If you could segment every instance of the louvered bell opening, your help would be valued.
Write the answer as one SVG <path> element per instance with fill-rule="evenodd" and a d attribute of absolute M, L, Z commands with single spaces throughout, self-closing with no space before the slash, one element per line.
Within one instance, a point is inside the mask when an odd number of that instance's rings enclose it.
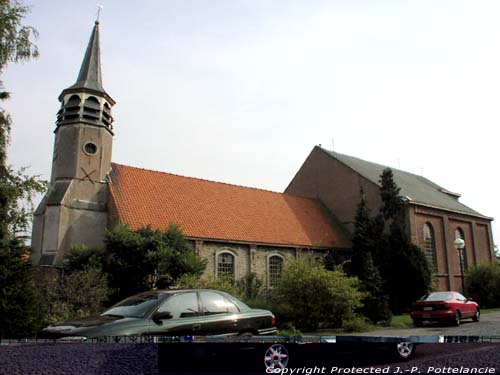
<path fill-rule="evenodd" d="M 102 121 L 106 127 L 111 127 L 112 121 L 113 123 L 113 118 L 108 114 L 104 112 L 103 111 Z"/>
<path fill-rule="evenodd" d="M 81 101 L 79 96 L 75 95 L 73 95 L 64 106 L 66 109 L 70 109 L 79 108 L 81 104 Z"/>
<path fill-rule="evenodd" d="M 86 120 L 96 122 L 100 120 L 101 114 L 101 109 L 100 105 L 98 101 L 95 97 L 89 97 L 84 102 L 82 118 Z"/>
<path fill-rule="evenodd" d="M 62 108 L 57 112 L 56 119 L 56 124 L 59 125 L 63 119 L 63 110 Z"/>
<path fill-rule="evenodd" d="M 99 112 L 101 111 L 101 107 L 99 102 L 96 98 L 91 96 L 86 99 L 84 103 L 84 107 L 85 109 L 94 110 Z"/>

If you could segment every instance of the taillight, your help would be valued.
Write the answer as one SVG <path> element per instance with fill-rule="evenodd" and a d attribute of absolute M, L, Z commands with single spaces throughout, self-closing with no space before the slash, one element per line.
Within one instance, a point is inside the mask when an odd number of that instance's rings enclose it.
<path fill-rule="evenodd" d="M 438 310 L 449 310 L 451 308 L 449 304 L 445 303 L 441 304 L 436 306 Z"/>
<path fill-rule="evenodd" d="M 272 315 L 272 325 L 274 326 L 276 323 L 276 319 L 274 315 Z"/>

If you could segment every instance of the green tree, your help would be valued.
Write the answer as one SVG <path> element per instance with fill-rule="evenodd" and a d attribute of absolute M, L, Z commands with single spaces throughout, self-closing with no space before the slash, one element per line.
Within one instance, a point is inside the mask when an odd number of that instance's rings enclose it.
<path fill-rule="evenodd" d="M 392 171 L 387 167 L 381 175 L 380 184 L 380 192 L 383 204 L 380 213 L 380 220 L 384 220 L 384 226 L 390 230 L 384 234 L 379 247 L 379 252 L 376 259 L 382 276 L 385 280 L 386 292 L 389 296 L 391 309 L 395 313 L 401 313 L 410 307 L 411 303 L 429 291 L 431 287 L 431 271 L 425 255 L 418 246 L 411 243 L 406 225 L 406 212 L 404 203 L 399 194 L 400 190 L 394 181 Z"/>
<path fill-rule="evenodd" d="M 110 291 L 107 284 L 107 280 L 106 276 L 98 265 L 88 265 L 69 273 L 67 272 L 45 272 L 39 275 L 39 279 L 37 283 L 38 291 L 43 303 L 39 305 L 43 313 L 43 318 L 44 326 L 60 322 L 70 318 L 89 316 L 101 312 L 108 298 Z"/>
<path fill-rule="evenodd" d="M 272 303 L 272 311 L 277 314 L 282 322 L 289 322 L 298 328 L 309 330 L 316 330 L 320 325 L 326 327 L 341 327 L 343 322 L 351 319 L 355 316 L 356 310 L 362 307 L 363 294 L 358 289 L 359 284 L 357 278 L 347 276 L 339 269 L 331 271 L 327 270 L 322 261 L 315 259 L 311 256 L 287 260 L 284 270 L 277 284 L 270 292 L 270 299 Z"/>
<path fill-rule="evenodd" d="M 352 249 L 353 253 L 349 268 L 351 275 L 358 277 L 360 284 L 360 290 L 364 293 L 362 314 L 373 323 L 386 323 L 390 321 L 392 316 L 389 305 L 389 299 L 385 292 L 384 285 L 384 281 L 378 268 L 374 261 L 374 257 L 378 252 L 382 236 L 383 228 L 377 219 L 372 217 L 366 201 L 366 196 L 361 188 L 360 195 L 361 197 L 357 209 L 352 240 Z"/>
<path fill-rule="evenodd" d="M 107 277 L 111 291 L 110 301 L 115 302 L 121 299 L 142 291 L 160 288 L 166 288 L 172 285 L 185 274 L 201 275 L 205 268 L 207 262 L 199 257 L 184 236 L 180 228 L 171 223 L 166 231 L 154 230 L 149 226 L 131 231 L 124 224 L 120 224 L 106 234 L 104 249 L 90 249 L 83 246 L 74 247 L 65 258 L 64 263 L 65 269 L 70 272 L 89 266 L 101 266 Z"/>
<path fill-rule="evenodd" d="M 39 310 L 36 305 L 36 294 L 32 277 L 32 270 L 29 260 L 29 250 L 24 242 L 32 208 L 32 195 L 38 192 L 43 192 L 46 188 L 46 183 L 26 174 L 24 169 L 17 171 L 7 164 L 7 150 L 10 140 L 10 133 L 12 125 L 12 119 L 6 111 L 0 107 L 0 317 L 0 337 L 15 337 L 32 335 L 39 327 Z M 37 35 L 36 30 L 29 26 L 25 26 L 21 23 L 29 10 L 18 1 L 0 0 L 0 76 L 9 63 L 15 63 L 29 60 L 38 56 L 38 51 L 33 42 Z M 8 100 L 10 93 L 6 92 L 0 80 L 0 101 Z"/>
<path fill-rule="evenodd" d="M 496 263 L 489 264 L 481 264 L 475 266 L 466 273 L 466 288 L 468 296 L 474 300 L 483 308 L 500 307 L 500 264 Z"/>

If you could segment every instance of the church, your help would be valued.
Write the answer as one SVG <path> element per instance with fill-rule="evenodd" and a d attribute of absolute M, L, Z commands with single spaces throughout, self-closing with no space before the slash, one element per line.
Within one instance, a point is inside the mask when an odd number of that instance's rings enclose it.
<path fill-rule="evenodd" d="M 230 275 L 238 279 L 253 272 L 270 287 L 275 283 L 288 259 L 310 253 L 319 255 L 332 252 L 342 258 L 349 256 L 354 218 L 362 186 L 373 213 L 381 207 L 378 180 L 384 166 L 324 149 L 316 145 L 283 194 L 275 192 L 126 166 L 112 162 L 112 143 L 115 131 L 111 109 L 116 103 L 102 86 L 99 35 L 99 22 L 95 22 L 76 83 L 62 91 L 59 97 L 61 107 L 57 115 L 51 177 L 49 189 L 35 212 L 32 239 L 32 260 L 36 265 L 57 266 L 73 245 L 82 244 L 92 247 L 102 246 L 106 231 L 123 222 L 132 230 L 149 225 L 154 229 L 165 230 L 170 223 L 178 224 L 199 255 L 207 260 L 206 276 Z M 422 177 L 398 170 L 393 170 L 395 182 L 399 187 L 407 208 L 408 226 L 412 241 L 424 251 L 432 267 L 439 289 L 460 289 L 460 265 L 452 241 L 461 237 L 466 243 L 463 265 L 467 267 L 494 260 L 491 219 L 459 202 L 459 194 L 453 193 Z"/>

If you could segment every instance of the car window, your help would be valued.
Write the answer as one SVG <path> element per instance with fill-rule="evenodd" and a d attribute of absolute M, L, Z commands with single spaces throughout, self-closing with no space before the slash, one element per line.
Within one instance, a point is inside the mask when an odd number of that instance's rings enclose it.
<path fill-rule="evenodd" d="M 196 292 L 190 292 L 186 293 L 178 294 L 173 295 L 161 304 L 157 311 L 160 312 L 170 312 L 173 319 L 186 318 L 197 316 L 199 315 L 199 310 L 197 294 Z"/>
<path fill-rule="evenodd" d="M 239 311 L 239 310 L 236 304 L 231 301 L 227 298 L 225 299 L 229 314 L 230 313 L 238 313 Z"/>
<path fill-rule="evenodd" d="M 425 295 L 422 299 L 422 300 L 427 301 L 449 301 L 453 299 L 453 294 L 449 292 L 434 292 L 436 293 L 432 293 Z"/>
<path fill-rule="evenodd" d="M 235 306 L 231 303 L 222 295 L 218 293 L 214 292 L 200 292 L 200 296 L 201 302 L 203 309 L 203 313 L 206 315 L 218 314 L 222 314 L 230 312 L 234 312 Z"/>
<path fill-rule="evenodd" d="M 141 318 L 143 317 L 154 308 L 154 306 L 158 304 L 159 300 L 159 294 L 146 293 L 133 296 L 128 298 L 118 303 L 107 310 L 100 315 L 113 315 L 117 316 L 130 317 Z"/>

